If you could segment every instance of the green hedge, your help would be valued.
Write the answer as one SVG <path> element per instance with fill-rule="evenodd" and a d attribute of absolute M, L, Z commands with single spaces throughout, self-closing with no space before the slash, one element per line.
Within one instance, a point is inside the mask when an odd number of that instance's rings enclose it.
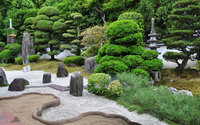
<path fill-rule="evenodd" d="M 37 62 L 39 60 L 40 56 L 41 55 L 30 55 L 28 58 L 29 61 L 32 62 Z"/>
<path fill-rule="evenodd" d="M 39 20 L 41 21 L 37 22 L 36 28 L 39 28 L 37 29 L 47 31 L 52 30 L 53 22 L 52 21 L 44 20 Z"/>
<path fill-rule="evenodd" d="M 20 65 L 24 64 L 23 63 L 23 61 L 22 57 L 18 57 L 16 58 L 15 59 L 15 63 L 19 64 Z"/>
<path fill-rule="evenodd" d="M 109 60 L 119 60 L 120 61 L 121 60 L 121 57 L 109 56 L 107 55 L 100 58 L 100 60 L 98 61 L 98 64 L 100 64 L 106 61 L 109 61 Z M 98 57 L 96 57 L 97 59 Z M 98 60 L 98 59 L 97 60 Z"/>
<path fill-rule="evenodd" d="M 120 72 L 128 71 L 129 69 L 129 68 L 126 64 L 121 61 L 115 60 L 108 60 L 110 61 L 106 61 L 102 63 L 102 64 L 95 68 L 95 73 L 105 73 L 112 74 L 116 74 Z"/>
<path fill-rule="evenodd" d="M 142 54 L 142 58 L 146 60 L 150 60 L 155 59 L 158 57 L 159 53 L 153 50 L 145 50 Z"/>
<path fill-rule="evenodd" d="M 142 54 L 145 50 L 146 49 L 142 46 L 130 46 L 129 48 L 128 46 L 130 53 L 130 55 L 142 55 Z"/>
<path fill-rule="evenodd" d="M 66 58 L 63 60 L 63 63 L 67 65 L 68 66 L 70 66 L 70 64 L 75 64 L 79 66 L 85 65 L 84 64 L 84 58 L 81 56 L 70 56 Z"/>
<path fill-rule="evenodd" d="M 139 66 L 140 66 L 140 63 L 141 65 L 143 61 L 144 61 L 141 56 L 137 55 L 128 55 L 124 57 L 123 60 L 124 63 L 131 68 L 135 68 Z"/>
<path fill-rule="evenodd" d="M 110 97 L 113 96 L 120 96 L 120 95 L 123 91 L 123 87 L 121 83 L 120 84 L 119 80 L 115 80 L 111 82 L 108 86 L 108 93 Z"/>
<path fill-rule="evenodd" d="M 38 15 L 45 15 L 52 16 L 59 15 L 59 10 L 54 7 L 50 6 L 47 6 L 42 8 L 38 11 Z"/>
<path fill-rule="evenodd" d="M 155 59 L 151 60 L 147 60 L 142 63 L 140 67 L 140 68 L 145 70 L 148 71 L 160 71 L 162 69 L 163 65 L 162 60 L 158 59 Z"/>
<path fill-rule="evenodd" d="M 139 76 L 140 75 L 145 77 L 149 77 L 150 76 L 148 72 L 142 69 L 138 69 L 140 68 L 137 69 L 133 69 L 132 72 L 133 73 Z"/>

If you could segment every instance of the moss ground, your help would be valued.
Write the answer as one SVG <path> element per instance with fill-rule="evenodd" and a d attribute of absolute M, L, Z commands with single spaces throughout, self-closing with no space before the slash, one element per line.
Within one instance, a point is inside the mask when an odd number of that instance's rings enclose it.
<path fill-rule="evenodd" d="M 175 70 L 173 69 L 163 69 L 162 72 L 162 78 L 160 82 L 159 82 L 155 84 L 161 85 L 165 85 L 174 87 L 178 89 L 185 89 L 190 91 L 195 95 L 196 95 L 200 96 L 200 72 L 198 70 L 188 69 L 187 69 L 182 73 L 175 72 Z"/>
<path fill-rule="evenodd" d="M 39 61 L 34 63 L 30 63 L 31 68 L 33 71 L 36 70 L 41 70 L 46 72 L 50 72 L 54 74 L 57 72 L 57 68 L 60 61 L 56 60 L 39 60 Z M 82 67 L 67 67 L 65 64 L 65 66 L 67 69 L 69 73 L 75 72 L 76 71 L 80 71 L 84 77 L 88 78 L 91 74 L 86 73 L 84 72 L 84 68 Z M 21 65 L 13 64 L 11 65 L 7 65 L 5 66 L 5 70 L 9 71 L 16 70 L 22 70 L 23 67 L 27 65 Z"/>

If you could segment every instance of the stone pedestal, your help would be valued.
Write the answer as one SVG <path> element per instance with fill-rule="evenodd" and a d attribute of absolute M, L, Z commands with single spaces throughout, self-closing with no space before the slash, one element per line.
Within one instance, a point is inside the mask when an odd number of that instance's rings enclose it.
<path fill-rule="evenodd" d="M 79 73 L 81 72 L 76 72 L 71 76 L 70 83 L 70 94 L 74 96 L 82 96 L 83 90 L 83 76 Z"/>

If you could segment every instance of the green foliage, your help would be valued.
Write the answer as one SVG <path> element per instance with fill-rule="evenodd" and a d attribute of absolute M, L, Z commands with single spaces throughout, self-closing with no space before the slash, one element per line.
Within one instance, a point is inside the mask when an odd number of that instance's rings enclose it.
<path fill-rule="evenodd" d="M 107 91 L 107 87 L 110 82 L 111 82 L 110 79 L 111 78 L 108 74 L 102 73 L 94 73 L 96 74 L 92 74 L 88 79 L 88 90 L 89 92 L 101 95 L 105 95 L 103 94 Z"/>
<path fill-rule="evenodd" d="M 45 15 L 37 15 L 34 19 L 34 23 L 36 23 L 40 21 L 41 20 L 49 20 L 49 17 Z"/>
<path fill-rule="evenodd" d="M 158 57 L 159 53 L 153 50 L 145 50 L 142 54 L 142 58 L 146 60 L 150 60 L 155 59 Z"/>
<path fill-rule="evenodd" d="M 23 64 L 23 60 L 22 57 L 18 57 L 16 58 L 15 59 L 15 63 L 22 65 Z"/>
<path fill-rule="evenodd" d="M 106 61 L 102 63 L 102 64 L 95 68 L 95 73 L 105 73 L 112 74 L 116 74 L 120 72 L 128 71 L 129 70 L 128 66 L 121 61 L 115 60 L 108 60 L 110 61 Z"/>
<path fill-rule="evenodd" d="M 39 60 L 40 56 L 41 55 L 30 55 L 28 58 L 29 61 L 32 62 L 37 62 Z"/>
<path fill-rule="evenodd" d="M 66 24 L 62 23 L 63 22 L 56 21 L 53 25 L 52 29 L 53 31 L 62 30 L 66 28 Z"/>
<path fill-rule="evenodd" d="M 149 77 L 150 76 L 148 72 L 142 69 L 136 68 L 138 69 L 133 69 L 132 72 L 133 73 L 137 75 L 138 77 L 140 75 L 144 77 Z"/>
<path fill-rule="evenodd" d="M 38 22 L 37 23 L 36 27 L 40 30 L 47 31 L 52 30 L 53 22 L 51 21 L 45 20 L 41 20 Z"/>
<path fill-rule="evenodd" d="M 59 15 L 59 10 L 53 7 L 49 6 L 41 8 L 38 12 L 38 15 L 42 15 L 53 16 Z"/>
<path fill-rule="evenodd" d="M 5 50 L 6 49 L 10 50 L 13 56 L 17 56 L 21 51 L 21 45 L 17 43 L 12 43 L 14 44 L 9 44 L 5 46 Z"/>
<path fill-rule="evenodd" d="M 48 52 L 48 55 L 52 56 L 57 55 L 61 52 L 57 50 L 53 50 L 53 51 Z"/>
<path fill-rule="evenodd" d="M 7 50 L 2 50 L 4 51 L 0 52 L 0 58 L 6 62 L 8 63 L 9 62 L 13 62 L 13 58 L 11 50 L 5 49 Z"/>
<path fill-rule="evenodd" d="M 118 20 L 132 20 L 138 23 L 139 27 L 142 29 L 144 29 L 144 21 L 143 17 L 140 13 L 134 12 L 124 12 L 126 13 L 121 13 L 123 14 L 119 15 Z"/>
<path fill-rule="evenodd" d="M 120 62 L 121 58 L 122 57 L 118 57 L 106 55 L 102 57 L 98 62 L 98 64 L 101 64 L 106 61 L 113 60 L 119 60 Z M 97 56 L 96 58 L 98 58 Z"/>
<path fill-rule="evenodd" d="M 66 58 L 63 60 L 63 63 L 69 66 L 70 64 L 74 64 L 80 66 L 84 65 L 84 58 L 81 56 L 70 56 Z"/>
<path fill-rule="evenodd" d="M 115 80 L 111 82 L 108 86 L 108 93 L 112 96 L 120 96 L 120 95 L 123 91 L 123 87 L 121 83 L 120 84 L 119 80 Z"/>
<path fill-rule="evenodd" d="M 140 68 L 150 72 L 151 71 L 160 71 L 162 69 L 163 65 L 162 60 L 158 59 L 153 59 L 151 60 L 146 60 L 141 64 Z"/>
<path fill-rule="evenodd" d="M 133 55 L 142 55 L 142 54 L 145 50 L 145 48 L 141 46 L 132 46 L 130 47 L 129 48 L 130 54 Z"/>
<path fill-rule="evenodd" d="M 116 21 L 110 24 L 106 31 L 106 34 L 109 39 L 109 42 L 114 44 L 129 45 L 137 45 L 142 43 L 142 38 L 143 36 L 141 32 L 141 28 L 139 27 L 137 23 L 131 20 L 123 20 L 119 21 Z"/>
<path fill-rule="evenodd" d="M 56 21 L 60 19 L 60 17 L 58 16 L 54 16 L 50 17 L 51 22 L 52 21 Z"/>
<path fill-rule="evenodd" d="M 135 68 L 141 65 L 144 60 L 143 60 L 141 56 L 137 55 L 128 55 L 124 57 L 123 60 L 124 63 L 131 68 Z"/>
<path fill-rule="evenodd" d="M 168 61 L 171 61 L 176 63 L 177 60 L 180 60 L 186 58 L 186 55 L 184 53 L 176 52 L 168 52 L 170 51 L 166 52 L 167 53 L 163 54 L 163 58 Z"/>

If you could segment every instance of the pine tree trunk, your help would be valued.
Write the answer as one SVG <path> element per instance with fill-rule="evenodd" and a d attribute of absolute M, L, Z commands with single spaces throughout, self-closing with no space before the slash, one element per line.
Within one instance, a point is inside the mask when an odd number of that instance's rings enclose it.
<path fill-rule="evenodd" d="M 54 55 L 51 55 L 51 60 L 54 60 L 55 59 Z"/>
<path fill-rule="evenodd" d="M 177 66 L 175 70 L 179 72 L 182 72 L 187 64 L 188 60 L 186 57 L 178 67 Z"/>

